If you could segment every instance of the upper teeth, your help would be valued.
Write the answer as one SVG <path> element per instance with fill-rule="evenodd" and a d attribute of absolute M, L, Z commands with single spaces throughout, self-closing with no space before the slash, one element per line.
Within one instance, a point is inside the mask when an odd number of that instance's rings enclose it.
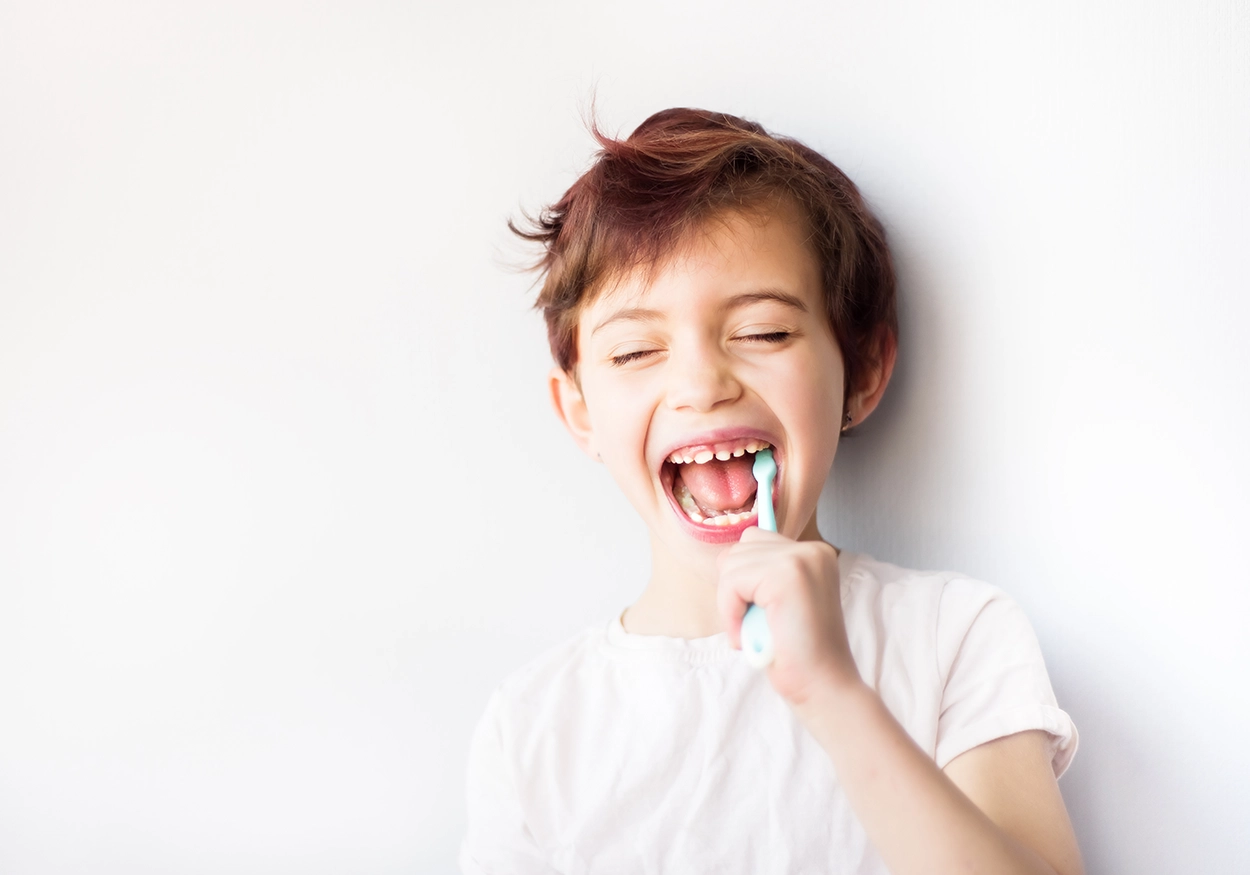
<path fill-rule="evenodd" d="M 727 460 L 731 457 L 740 457 L 746 453 L 755 453 L 762 449 L 771 447 L 768 442 L 753 439 L 720 443 L 710 446 L 701 446 L 697 448 L 687 448 L 676 450 L 668 457 L 668 461 L 674 464 L 704 464 L 715 458 L 722 461 Z"/>

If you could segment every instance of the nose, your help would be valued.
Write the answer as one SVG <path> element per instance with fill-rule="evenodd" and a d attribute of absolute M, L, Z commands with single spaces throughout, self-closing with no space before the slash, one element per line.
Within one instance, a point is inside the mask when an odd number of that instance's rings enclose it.
<path fill-rule="evenodd" d="M 743 389 L 734 372 L 732 358 L 716 343 L 708 340 L 672 346 L 667 365 L 667 405 L 673 410 L 688 409 L 700 412 L 710 411 L 718 406 L 739 399 Z"/>

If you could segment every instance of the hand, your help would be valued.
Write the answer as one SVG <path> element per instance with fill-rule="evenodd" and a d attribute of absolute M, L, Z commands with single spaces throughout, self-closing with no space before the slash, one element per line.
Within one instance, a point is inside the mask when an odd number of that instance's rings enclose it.
<path fill-rule="evenodd" d="M 841 607 L 839 570 L 836 549 L 822 541 L 795 541 L 784 536 L 753 527 L 745 530 L 739 542 L 718 557 L 718 608 L 734 648 L 741 648 L 741 620 L 751 602 L 764 608 L 773 643 L 774 661 L 768 669 L 768 678 L 777 691 L 794 706 L 801 706 L 820 690 L 860 683 L 860 678 L 849 649 Z"/>

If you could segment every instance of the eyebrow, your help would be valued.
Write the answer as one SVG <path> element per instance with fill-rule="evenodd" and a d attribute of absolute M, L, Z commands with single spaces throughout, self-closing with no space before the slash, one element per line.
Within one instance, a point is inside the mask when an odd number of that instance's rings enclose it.
<path fill-rule="evenodd" d="M 721 310 L 726 312 L 756 303 L 772 301 L 806 313 L 808 308 L 802 300 L 796 296 L 776 289 L 762 289 L 756 291 L 739 294 L 731 298 L 722 305 Z M 623 321 L 647 323 L 661 321 L 665 315 L 658 310 L 634 307 L 617 311 L 597 325 L 591 332 L 592 336 L 601 329 L 614 322 Z"/>
<path fill-rule="evenodd" d="M 663 314 L 656 310 L 636 307 L 619 310 L 598 324 L 591 332 L 592 336 L 607 325 L 620 321 L 643 322 L 657 322 L 663 320 Z"/>
<path fill-rule="evenodd" d="M 728 311 L 760 302 L 769 301 L 777 302 L 806 313 L 808 308 L 799 297 L 777 289 L 762 289 L 737 295 L 727 301 L 722 309 Z"/>

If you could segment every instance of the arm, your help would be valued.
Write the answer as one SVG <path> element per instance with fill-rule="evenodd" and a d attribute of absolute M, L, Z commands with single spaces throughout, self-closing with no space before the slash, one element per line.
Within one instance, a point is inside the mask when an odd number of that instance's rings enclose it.
<path fill-rule="evenodd" d="M 1080 875 L 1082 868 L 1074 837 L 1051 769 L 1044 732 L 1026 732 L 1001 738 L 963 753 L 941 770 L 912 740 L 874 691 L 863 682 L 851 656 L 842 615 L 836 551 L 824 542 L 796 542 L 780 535 L 749 529 L 736 546 L 721 556 L 718 600 L 732 643 L 740 647 L 740 622 L 748 602 L 760 604 L 767 612 L 776 654 L 768 678 L 830 757 L 840 781 L 870 840 L 896 875 L 934 875 L 938 873 L 993 873 L 997 875 Z"/>
<path fill-rule="evenodd" d="M 1080 875 L 1083 871 L 1075 839 L 1051 768 L 1044 732 L 1026 732 L 989 742 L 960 755 L 942 771 L 911 739 L 872 690 L 861 682 L 845 688 L 830 684 L 795 711 L 831 758 L 844 789 L 871 840 L 895 875 L 913 873 L 976 872 L 1030 875 Z"/>

